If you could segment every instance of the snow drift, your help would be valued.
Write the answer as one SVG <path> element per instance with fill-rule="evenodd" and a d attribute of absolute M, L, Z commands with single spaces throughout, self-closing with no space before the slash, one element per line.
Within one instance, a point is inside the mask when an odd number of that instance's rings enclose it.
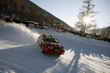
<path fill-rule="evenodd" d="M 9 47 L 10 45 L 13 46 L 11 45 L 16 46 L 25 45 L 34 44 L 36 41 L 39 35 L 38 33 L 34 33 L 28 28 L 22 24 L 18 24 L 13 22 L 14 23 L 7 23 L 4 21 L 0 21 L 0 36 L 1 42 L 0 43 L 4 44 L 4 43 L 7 43 L 7 46 L 6 44 L 4 45 L 1 47 L 2 49 L 3 46 L 6 47 L 6 46 Z M 2 43 L 2 40 L 6 40 L 4 41 Z"/>

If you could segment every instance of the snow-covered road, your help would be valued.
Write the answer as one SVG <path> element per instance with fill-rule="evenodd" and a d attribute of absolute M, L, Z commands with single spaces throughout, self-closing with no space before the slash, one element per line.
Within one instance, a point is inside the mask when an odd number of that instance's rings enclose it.
<path fill-rule="evenodd" d="M 35 30 L 32 32 L 22 26 L 21 25 L 19 29 L 17 25 L 17 28 L 12 26 L 7 26 L 9 27 L 0 28 L 0 71 L 6 70 L 10 70 L 10 72 L 8 73 L 110 73 L 110 43 L 99 41 L 95 41 L 97 40 L 83 38 L 78 36 L 67 33 L 58 33 L 53 31 L 47 30 Z M 39 34 L 36 32 L 45 32 L 45 31 L 55 35 L 53 36 L 60 40 L 63 45 L 65 46 L 65 50 L 66 50 L 65 54 L 57 58 L 46 56 L 41 53 L 39 48 L 33 43 L 34 41 L 32 40 L 36 38 L 34 37 Z M 29 34 L 34 34 L 32 33 L 37 34 L 34 36 Z M 25 30 L 21 30 L 22 29 L 26 29 L 26 32 Z M 20 29 L 20 31 L 18 30 Z"/>
<path fill-rule="evenodd" d="M 98 41 L 93 39 L 89 39 L 81 37 L 75 35 L 67 34 L 69 33 L 65 33 L 49 32 L 52 34 L 58 39 L 59 39 L 64 46 L 65 46 L 66 50 L 67 50 L 65 54 L 60 57 L 59 57 L 58 61 L 59 60 L 58 64 L 47 70 L 47 72 L 45 73 L 61 73 L 63 70 L 63 73 L 110 73 L 110 43 L 105 42 L 101 41 Z M 62 66 L 62 62 L 63 64 L 65 66 Z M 49 69 L 50 72 L 48 72 Z"/>

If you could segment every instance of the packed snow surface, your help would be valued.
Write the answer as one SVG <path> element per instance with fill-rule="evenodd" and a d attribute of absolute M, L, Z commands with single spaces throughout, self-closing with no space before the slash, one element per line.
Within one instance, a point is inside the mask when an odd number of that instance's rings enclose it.
<path fill-rule="evenodd" d="M 99 41 L 92 39 L 88 39 L 80 37 L 81 36 L 74 35 L 67 33 L 56 32 L 53 30 L 49 30 L 33 29 L 32 31 L 21 24 L 9 23 L 5 23 L 6 25 L 1 26 L 0 29 L 0 73 L 110 73 L 110 43 Z M 62 55 L 59 57 L 45 56 L 47 55 L 42 54 L 40 48 L 37 47 L 36 44 L 38 37 L 40 34 L 40 33 L 49 32 L 51 34 L 60 41 L 62 45 L 64 45 L 66 51 L 64 55 Z"/>

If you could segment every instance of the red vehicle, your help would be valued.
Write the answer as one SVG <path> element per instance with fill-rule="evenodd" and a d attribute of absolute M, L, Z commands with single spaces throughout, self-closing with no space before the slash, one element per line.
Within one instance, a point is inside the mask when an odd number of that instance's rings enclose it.
<path fill-rule="evenodd" d="M 47 37 L 42 39 L 43 42 L 40 43 L 40 47 L 43 53 L 49 55 L 55 55 L 60 56 L 58 55 L 63 55 L 65 51 L 64 52 L 64 47 L 57 41 L 59 40 L 57 40 L 51 36 L 49 36 Z"/>
<path fill-rule="evenodd" d="M 41 44 L 41 48 L 43 53 L 49 55 L 60 55 L 64 54 L 64 50 L 62 46 L 53 44 L 51 43 L 52 44 L 48 43 L 43 43 L 45 44 Z"/>

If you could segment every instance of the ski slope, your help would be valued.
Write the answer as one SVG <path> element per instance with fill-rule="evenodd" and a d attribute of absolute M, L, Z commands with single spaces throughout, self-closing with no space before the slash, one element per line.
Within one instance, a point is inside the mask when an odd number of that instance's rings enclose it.
<path fill-rule="evenodd" d="M 7 25 L 0 27 L 0 72 L 3 73 L 110 73 L 110 43 L 99 41 L 93 39 L 89 39 L 83 38 L 79 36 L 66 33 L 55 32 L 54 30 L 47 30 L 33 29 L 32 31 L 24 26 L 13 23 L 2 23 Z M 50 57 L 42 54 L 40 50 L 36 45 L 37 40 L 40 34 L 40 33 L 48 32 L 58 39 L 59 39 L 62 45 L 64 45 L 66 51 L 65 54 L 57 58 L 55 57 Z"/>

